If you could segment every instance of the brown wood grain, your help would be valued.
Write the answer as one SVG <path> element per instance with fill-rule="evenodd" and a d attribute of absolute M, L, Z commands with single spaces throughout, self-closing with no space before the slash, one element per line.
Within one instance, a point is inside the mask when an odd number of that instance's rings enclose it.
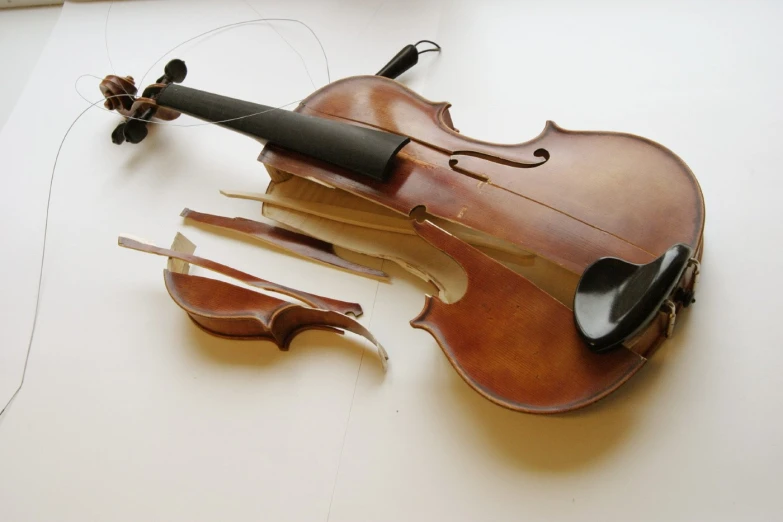
<path fill-rule="evenodd" d="M 185 208 L 180 215 L 189 221 L 232 231 L 240 233 L 290 252 L 304 258 L 317 261 L 324 264 L 370 278 L 381 280 L 387 280 L 388 276 L 385 272 L 345 260 L 336 253 L 332 244 L 298 233 L 279 227 L 256 221 L 238 217 L 231 218 L 198 212 Z"/>
<path fill-rule="evenodd" d="M 424 309 L 410 324 L 428 331 L 435 337 L 448 359 L 463 379 L 475 390 L 493 402 L 513 410 L 531 413 L 558 413 L 586 406 L 607 395 L 629 379 L 647 360 L 641 356 L 624 348 L 605 354 L 596 354 L 590 351 L 578 335 L 571 310 L 521 276 L 464 242 L 427 221 L 413 224 L 420 236 L 450 256 L 462 266 L 468 276 L 468 287 L 464 296 L 455 303 L 447 304 L 434 297 L 427 297 Z"/>
<path fill-rule="evenodd" d="M 539 136 L 523 144 L 499 145 L 468 138 L 452 130 L 448 116 L 448 103 L 431 103 L 395 81 L 376 77 L 352 77 L 330 84 L 308 97 L 296 111 L 372 126 L 411 137 L 412 141 L 401 150 L 390 182 L 384 183 L 364 179 L 332 166 L 268 145 L 258 159 L 277 171 L 307 177 L 347 191 L 406 215 L 419 206 L 424 206 L 429 213 L 515 244 L 578 274 L 600 257 L 613 256 L 637 263 L 647 263 L 679 241 L 696 248 L 701 240 L 705 212 L 700 188 L 690 169 L 673 153 L 654 142 L 630 134 L 568 131 L 550 122 Z M 449 162 L 456 153 L 457 164 L 488 179 L 487 183 L 453 169 Z M 532 168 L 511 168 L 513 163 L 541 164 Z M 547 151 L 548 160 L 537 154 L 542 148 Z"/>
<path fill-rule="evenodd" d="M 511 244 L 578 277 L 594 261 L 609 256 L 635 263 L 649 263 L 676 243 L 687 243 L 701 259 L 705 213 L 702 193 L 694 174 L 678 156 L 656 142 L 627 133 L 568 131 L 549 121 L 540 135 L 522 143 L 494 144 L 467 137 L 455 131 L 446 103 L 432 103 L 393 80 L 368 76 L 347 78 L 324 87 L 303 101 L 296 111 L 369 126 L 408 136 L 412 139 L 398 154 L 393 175 L 387 184 L 363 179 L 333 166 L 268 144 L 259 157 L 273 175 L 268 194 L 298 177 L 355 195 L 405 216 L 426 214 Z M 466 257 L 468 277 L 474 279 L 465 297 L 449 306 L 431 297 L 422 316 L 412 323 L 433 333 L 456 369 L 472 387 L 495 402 L 520 411 L 552 412 L 578 408 L 601 398 L 629 378 L 666 338 L 667 315 L 661 313 L 619 351 L 599 356 L 587 352 L 575 332 L 570 298 L 559 303 L 530 281 L 506 269 L 451 236 L 430 224 L 417 226 L 447 253 Z M 684 289 L 693 286 L 693 269 L 688 270 L 678 285 Z"/>
<path fill-rule="evenodd" d="M 168 270 L 164 270 L 164 279 L 168 292 L 177 305 L 187 312 L 191 319 L 206 331 L 215 335 L 236 339 L 273 341 L 281 350 L 287 350 L 296 334 L 311 329 L 344 330 L 360 335 L 375 345 L 384 368 L 389 357 L 382 346 L 368 330 L 354 319 L 334 311 L 308 308 L 221 281 Z"/>
<path fill-rule="evenodd" d="M 346 314 L 350 313 L 358 318 L 363 312 L 361 306 L 357 303 L 343 301 L 313 294 L 268 281 L 211 260 L 174 250 L 159 247 L 122 236 L 118 238 L 118 246 L 181 260 L 186 262 L 233 278 L 255 287 L 281 293 L 298 299 L 314 307 Z"/>

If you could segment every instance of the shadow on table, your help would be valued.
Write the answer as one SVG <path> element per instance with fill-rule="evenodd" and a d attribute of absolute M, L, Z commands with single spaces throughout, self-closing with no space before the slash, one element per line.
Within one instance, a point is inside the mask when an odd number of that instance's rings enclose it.
<path fill-rule="evenodd" d="M 669 365 L 676 364 L 677 355 L 685 345 L 675 337 L 661 347 L 662 352 L 652 357 L 645 367 L 617 391 L 595 404 L 570 413 L 551 415 L 539 415 L 523 414 L 507 410 L 489 402 L 470 389 L 454 372 L 453 379 L 454 408 L 464 410 L 453 415 L 459 414 L 471 425 L 465 429 L 477 434 L 471 442 L 475 444 L 477 439 L 506 463 L 529 469 L 552 472 L 566 472 L 590 465 L 606 457 L 625 444 L 631 444 L 639 423 L 644 424 L 644 416 L 653 396 L 659 391 L 661 384 L 660 377 Z M 679 325 L 680 331 L 687 328 L 687 313 Z"/>
<path fill-rule="evenodd" d="M 190 344 L 204 356 L 217 363 L 227 365 L 269 367 L 279 364 L 284 364 L 301 357 L 305 357 L 310 350 L 328 351 L 330 357 L 344 357 L 348 360 L 357 360 L 363 355 L 365 359 L 362 364 L 365 372 L 372 372 L 379 381 L 383 379 L 384 373 L 374 345 L 359 336 L 348 333 L 341 335 L 336 332 L 317 330 L 306 330 L 295 336 L 288 351 L 281 351 L 274 342 L 262 340 L 240 340 L 213 336 L 193 323 L 188 325 Z"/>

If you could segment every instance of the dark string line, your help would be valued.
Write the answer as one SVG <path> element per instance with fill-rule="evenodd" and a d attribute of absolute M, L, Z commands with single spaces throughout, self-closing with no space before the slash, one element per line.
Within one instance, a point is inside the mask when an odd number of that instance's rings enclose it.
<path fill-rule="evenodd" d="M 422 54 L 429 52 L 439 52 L 442 50 L 439 44 L 435 43 L 434 41 L 428 40 L 421 40 L 414 44 L 414 45 L 417 49 L 419 55 Z M 422 51 L 418 51 L 418 45 L 422 43 L 428 43 L 434 46 L 434 48 L 426 49 Z"/>
<path fill-rule="evenodd" d="M 105 97 L 95 102 L 91 102 L 84 97 L 78 89 L 77 84 L 80 79 L 86 76 L 102 79 L 92 74 L 82 74 L 75 80 L 74 87 L 78 95 L 89 104 L 71 123 L 65 132 L 57 150 L 50 175 L 45 212 L 45 219 L 42 245 L 33 320 L 22 373 L 19 384 L 0 412 L 0 418 L 6 412 L 21 390 L 25 382 L 39 315 L 42 290 L 42 282 L 45 264 L 50 212 L 54 178 L 60 155 L 67 138 L 76 124 L 88 111 L 107 99 L 121 97 L 135 97 L 128 93 Z M 220 30 L 233 28 L 253 23 L 264 22 L 276 21 L 296 22 L 307 28 L 317 41 L 323 54 L 327 73 L 328 83 L 331 83 L 328 58 L 320 40 L 314 31 L 305 23 L 295 19 L 281 18 L 258 18 L 224 25 L 214 29 L 201 33 L 182 42 L 168 51 L 155 61 L 142 78 L 142 81 L 156 64 L 169 54 L 183 45 L 199 38 Z M 190 127 L 202 125 L 213 125 L 241 119 L 280 109 L 302 100 L 292 102 L 256 113 L 220 121 L 191 124 L 175 124 L 168 122 L 147 122 L 155 124 L 163 124 L 181 127 Z M 104 26 L 104 42 L 110 67 L 115 72 L 109 51 L 107 31 L 109 16 L 113 2 L 111 2 L 107 11 Z M 309 77 L 310 75 L 303 58 L 299 55 Z M 278 33 L 287 44 L 299 54 L 289 42 Z M 107 112 L 113 112 L 101 107 L 99 107 Z"/>
<path fill-rule="evenodd" d="M 37 285 L 37 292 L 32 325 L 22 375 L 18 386 L 11 397 L 0 412 L 1 417 L 14 400 L 24 384 L 36 328 L 38 318 L 42 287 L 42 279 L 44 271 L 49 221 L 49 216 L 54 176 L 55 170 L 64 144 L 69 134 L 80 118 L 90 110 L 93 106 L 88 106 L 74 119 L 66 131 L 59 145 L 51 172 L 49 183 L 45 214 L 45 221 L 40 266 Z"/>
<path fill-rule="evenodd" d="M 305 27 L 311 33 L 318 43 L 324 58 L 327 75 L 327 83 L 331 83 L 330 69 L 327 55 L 321 41 L 311 27 L 300 20 L 288 18 L 257 18 L 223 25 L 196 35 L 180 43 L 173 47 L 157 59 L 144 74 L 138 84 L 143 86 L 143 81 L 155 66 L 167 56 L 177 49 L 192 41 L 218 31 L 255 23 L 275 21 L 290 22 L 299 24 Z"/>
<path fill-rule="evenodd" d="M 112 73 L 116 75 L 116 71 L 113 65 L 110 54 L 109 50 L 108 39 L 108 26 L 110 14 L 113 6 L 113 0 L 109 5 L 105 19 L 104 28 L 104 40 L 107 57 Z"/>
<path fill-rule="evenodd" d="M 289 47 L 298 57 L 304 68 L 314 90 L 318 89 L 317 88 L 309 69 L 303 56 L 273 25 L 267 21 L 266 25 L 272 29 Z M 244 3 L 260 17 L 263 15 L 247 0 L 243 0 Z M 328 62 L 326 63 L 327 69 L 327 76 L 329 76 L 328 69 Z M 311 33 L 315 34 L 311 29 Z M 315 40 L 318 40 L 317 35 Z M 322 45 L 321 48 L 323 50 Z"/>

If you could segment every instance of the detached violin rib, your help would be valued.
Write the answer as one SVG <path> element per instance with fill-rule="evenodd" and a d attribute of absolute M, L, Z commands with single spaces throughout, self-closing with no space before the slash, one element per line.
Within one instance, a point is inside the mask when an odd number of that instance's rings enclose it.
<path fill-rule="evenodd" d="M 420 236 L 460 264 L 467 274 L 468 286 L 464 296 L 456 303 L 446 304 L 436 297 L 427 297 L 421 314 L 410 322 L 413 327 L 426 330 L 432 334 L 455 369 L 468 385 L 492 402 L 515 411 L 531 413 L 559 413 L 586 406 L 609 394 L 625 382 L 643 366 L 647 359 L 623 347 L 608 354 L 595 354 L 588 349 L 576 330 L 572 311 L 526 279 L 474 248 L 427 221 L 413 224 Z"/>
<path fill-rule="evenodd" d="M 301 234 L 260 222 L 242 218 L 230 218 L 198 212 L 185 208 L 180 215 L 189 221 L 240 233 L 290 252 L 304 258 L 377 280 L 387 281 L 389 276 L 385 272 L 348 261 L 337 255 L 332 244 Z"/>
<path fill-rule="evenodd" d="M 268 340 L 273 342 L 282 350 L 286 351 L 295 336 L 303 331 L 317 329 L 332 331 L 336 329 L 349 331 L 365 338 L 375 345 L 383 368 L 387 368 L 388 355 L 383 347 L 367 329 L 352 318 L 333 311 L 308 308 L 219 281 L 164 269 L 164 278 L 167 289 L 175 303 L 188 313 L 192 320 L 208 333 L 233 339 L 252 340 Z"/>
<path fill-rule="evenodd" d="M 302 301 L 314 307 L 338 312 L 342 314 L 351 314 L 358 318 L 364 312 L 359 304 L 337 300 L 305 292 L 265 280 L 216 262 L 193 255 L 196 246 L 184 236 L 178 232 L 173 245 L 180 245 L 180 250 L 167 249 L 122 236 L 118 237 L 118 244 L 122 247 L 175 259 L 211 270 L 233 278 L 255 287 L 284 294 Z"/>
<path fill-rule="evenodd" d="M 207 332 L 217 336 L 241 340 L 266 340 L 274 342 L 281 350 L 287 351 L 294 337 L 302 331 L 317 329 L 337 332 L 348 331 L 363 337 L 375 345 L 383 369 L 387 368 L 388 354 L 375 337 L 362 325 L 350 317 L 329 309 L 310 308 L 221 281 L 189 274 L 189 263 L 202 264 L 208 268 L 249 283 L 255 282 L 260 286 L 266 282 L 230 268 L 179 251 L 196 247 L 179 233 L 170 250 L 153 248 L 126 238 L 120 238 L 120 245 L 159 255 L 165 255 L 169 252 L 176 254 L 169 257 L 168 267 L 164 272 L 165 285 L 174 302 L 182 308 L 197 325 Z M 276 285 L 278 291 L 284 288 L 286 294 L 312 299 L 313 295 Z"/>

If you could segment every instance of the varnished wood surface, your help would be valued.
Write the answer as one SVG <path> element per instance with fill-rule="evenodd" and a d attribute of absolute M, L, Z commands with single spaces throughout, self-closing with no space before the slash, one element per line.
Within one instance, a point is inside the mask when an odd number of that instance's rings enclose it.
<path fill-rule="evenodd" d="M 308 308 L 224 282 L 164 269 L 164 280 L 168 291 L 172 298 L 197 324 L 210 333 L 236 339 L 256 339 L 273 341 L 280 349 L 287 350 L 294 337 L 300 332 L 312 329 L 339 329 L 348 331 L 364 337 L 376 346 L 382 363 L 385 367 L 388 356 L 383 348 L 367 329 L 350 317 L 333 311 Z"/>
<path fill-rule="evenodd" d="M 367 181 L 323 163 L 315 162 L 272 146 L 266 147 L 259 159 L 278 171 L 312 177 L 407 215 L 416 207 L 424 205 L 429 213 L 516 244 L 577 273 L 602 256 L 612 256 L 638 263 L 649 262 L 675 243 L 681 242 L 698 247 L 705 217 L 700 188 L 689 168 L 675 155 L 654 142 L 633 135 L 603 132 L 573 132 L 549 123 L 540 136 L 522 144 L 498 145 L 467 138 L 452 130 L 446 104 L 429 102 L 395 81 L 374 77 L 352 77 L 333 83 L 310 96 L 296 110 L 368 125 L 410 136 L 413 141 L 401 150 L 394 175 L 387 184 Z M 454 170 L 448 162 L 456 154 L 460 164 L 483 175 L 490 181 L 484 182 Z M 465 151 L 496 158 L 494 162 L 465 156 Z M 514 162 L 542 165 L 532 168 L 512 168 L 506 164 Z M 549 158 L 545 163 L 536 152 L 544 148 Z"/>
<path fill-rule="evenodd" d="M 275 283 L 249 274 L 219 263 L 192 254 L 171 249 L 162 248 L 122 236 L 118 238 L 119 246 L 180 260 L 233 278 L 258 288 L 278 292 L 296 298 L 314 307 L 346 314 L 350 313 L 357 317 L 363 315 L 362 307 L 357 303 L 352 303 L 313 294 Z M 178 234 L 178 238 L 185 237 Z"/>
<path fill-rule="evenodd" d="M 572 410 L 593 403 L 616 389 L 641 368 L 647 359 L 625 348 L 601 355 L 590 352 L 576 331 L 571 310 L 525 279 L 464 242 L 428 222 L 413 224 L 419 235 L 459 263 L 467 274 L 468 286 L 464 296 L 455 303 L 447 304 L 434 297 L 427 297 L 424 309 L 410 325 L 429 331 L 436 339 L 451 363 L 463 379 L 475 390 L 490 400 L 509 409 L 531 413 L 554 413 Z"/>
<path fill-rule="evenodd" d="M 264 202 L 263 215 L 288 227 L 347 249 L 396 262 L 425 281 L 431 281 L 440 289 L 439 297 L 447 302 L 455 301 L 465 292 L 465 274 L 452 260 L 417 236 L 408 217 L 405 222 L 412 235 L 403 235 L 375 229 L 362 224 L 346 223 L 310 213 L 311 209 L 333 208 L 354 210 L 361 215 L 374 216 L 380 207 L 380 217 L 394 216 L 391 211 L 339 189 L 331 189 L 305 179 L 294 176 L 270 185 L 268 197 L 273 201 L 297 201 L 299 211 Z M 579 276 L 559 266 L 518 247 L 456 224 L 427 215 L 427 219 L 473 245 L 535 283 L 566 305 L 571 305 Z"/>
<path fill-rule="evenodd" d="M 185 208 L 180 215 L 188 221 L 241 233 L 266 243 L 270 244 L 304 258 L 312 260 L 337 268 L 370 278 L 382 280 L 388 279 L 388 275 L 382 271 L 346 260 L 337 255 L 332 244 L 282 228 L 243 218 L 230 218 L 198 212 Z"/>
<path fill-rule="evenodd" d="M 373 77 L 352 77 L 328 85 L 301 102 L 298 111 L 375 127 L 412 137 L 398 156 L 394 174 L 386 184 L 358 178 L 333 166 L 268 145 L 258 158 L 266 165 L 273 180 L 267 192 L 271 195 L 286 195 L 285 187 L 301 177 L 374 203 L 405 217 L 424 214 L 434 221 L 452 224 L 532 253 L 539 270 L 526 273 L 535 283 L 509 270 L 490 269 L 485 255 L 468 273 L 468 279 L 481 272 L 480 290 L 470 283 L 462 299 L 450 299 L 451 309 L 439 300 L 414 323 L 434 334 L 459 373 L 480 393 L 504 406 L 522 411 L 562 411 L 588 405 L 623 383 L 665 339 L 666 317 L 661 313 L 635 338 L 627 340 L 623 348 L 603 360 L 586 353 L 572 323 L 573 277 L 559 277 L 551 265 L 577 277 L 598 258 L 612 256 L 636 263 L 648 263 L 676 243 L 688 244 L 701 256 L 704 220 L 704 203 L 698 182 L 683 161 L 665 147 L 644 138 L 623 133 L 566 131 L 549 121 L 540 136 L 523 143 L 506 145 L 492 144 L 463 136 L 454 130 L 446 103 L 432 103 L 394 81 Z M 520 336 L 519 300 L 509 289 L 535 296 L 529 303 L 539 321 L 525 322 Z M 525 340 L 532 349 L 505 359 L 503 339 Z M 543 380 L 553 387 L 535 388 L 528 373 L 540 363 L 546 366 Z M 514 384 L 511 374 L 501 378 L 496 361 L 503 359 L 527 384 Z M 295 223 L 295 213 L 265 206 L 263 214 Z M 466 338 L 483 357 L 464 358 Z M 481 325 L 482 336 L 465 326 L 470 318 Z M 473 252 L 459 239 L 447 234 L 462 252 Z M 427 272 L 427 262 L 413 266 L 414 272 Z M 679 285 L 689 288 L 692 277 L 687 273 Z M 449 295 L 448 287 L 440 295 Z"/>

